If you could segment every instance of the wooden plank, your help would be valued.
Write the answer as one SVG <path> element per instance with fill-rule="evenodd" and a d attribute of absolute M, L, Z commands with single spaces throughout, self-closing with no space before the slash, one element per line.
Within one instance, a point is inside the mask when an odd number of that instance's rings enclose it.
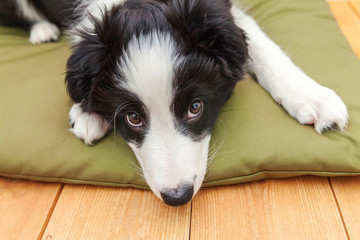
<path fill-rule="evenodd" d="M 348 239 L 331 187 L 327 178 L 311 177 L 300 177 L 296 178 L 277 180 L 266 180 L 240 185 L 206 189 L 200 192 L 193 201 L 191 228 L 191 239 L 289 239 Z"/>
<path fill-rule="evenodd" d="M 41 183 L 9 179 L 0 177 L 0 239 L 20 239 L 24 240 L 29 239 L 33 240 L 42 235 L 43 227 L 46 226 L 48 219 L 50 216 L 52 208 L 56 202 L 58 196 L 61 190 L 62 184 L 57 184 Z"/>
<path fill-rule="evenodd" d="M 344 220 L 350 239 L 359 239 L 360 235 L 360 177 L 340 177 L 336 178 L 331 178 L 331 182 Z"/>
<path fill-rule="evenodd" d="M 330 1 L 329 4 L 332 11 L 337 21 L 338 22 L 343 33 L 347 38 L 349 43 L 353 49 L 356 54 L 360 57 L 360 20 L 358 15 L 357 14 L 348 2 L 336 1 Z"/>
<path fill-rule="evenodd" d="M 44 240 L 55 239 L 72 239 L 77 240 L 84 239 L 88 240 L 95 239 L 124 239 L 128 240 L 133 239 L 189 239 L 189 233 L 191 204 L 181 207 L 169 207 L 156 198 L 152 192 L 143 190 L 115 188 L 91 186 L 76 186 L 66 185 L 63 190 L 43 237 Z"/>

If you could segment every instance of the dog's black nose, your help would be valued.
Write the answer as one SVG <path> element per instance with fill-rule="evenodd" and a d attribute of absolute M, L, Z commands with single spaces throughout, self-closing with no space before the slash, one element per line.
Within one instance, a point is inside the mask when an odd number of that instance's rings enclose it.
<path fill-rule="evenodd" d="M 179 184 L 177 188 L 168 188 L 162 189 L 161 194 L 161 196 L 163 200 L 167 205 L 174 206 L 178 206 L 183 205 L 187 203 L 192 199 L 194 191 L 194 188 L 192 184 Z"/>

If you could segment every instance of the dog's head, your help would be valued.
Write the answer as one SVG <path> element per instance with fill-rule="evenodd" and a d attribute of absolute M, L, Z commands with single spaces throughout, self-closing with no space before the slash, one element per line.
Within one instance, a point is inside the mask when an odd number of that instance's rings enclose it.
<path fill-rule="evenodd" d="M 243 31 L 234 24 L 230 11 L 230 3 L 223 0 L 153 0 L 129 0 L 119 5 L 115 5 L 105 11 L 101 19 L 92 18 L 93 28 L 76 31 L 81 40 L 74 44 L 73 53 L 68 62 L 68 70 L 66 78 L 69 95 L 76 102 L 81 102 L 83 110 L 98 113 L 108 120 L 123 137 L 132 149 L 140 164 L 145 178 L 152 191 L 167 204 L 175 206 L 184 204 L 191 200 L 200 188 L 206 172 L 210 137 L 219 111 L 231 94 L 236 83 L 242 77 L 242 66 L 248 57 L 247 50 L 246 37 Z"/>

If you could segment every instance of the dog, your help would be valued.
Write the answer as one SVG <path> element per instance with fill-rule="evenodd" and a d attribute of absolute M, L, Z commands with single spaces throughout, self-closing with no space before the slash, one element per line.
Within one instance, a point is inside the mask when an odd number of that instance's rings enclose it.
<path fill-rule="evenodd" d="M 5 0 L 0 7 L 0 23 L 31 28 L 29 42 L 36 44 L 58 40 L 61 26 L 66 28 L 72 44 L 72 53 L 67 63 L 66 81 L 67 91 L 73 102 L 69 115 L 72 134 L 90 145 L 101 139 L 109 132 L 115 131 L 123 137 L 135 154 L 148 184 L 155 195 L 168 205 L 175 206 L 187 204 L 200 189 L 206 172 L 210 139 L 219 111 L 231 95 L 236 84 L 247 71 L 298 123 L 313 125 L 318 133 L 335 128 L 343 131 L 348 122 L 347 107 L 335 92 L 318 84 L 303 72 L 261 29 L 252 17 L 228 0 L 57 0 Z"/>

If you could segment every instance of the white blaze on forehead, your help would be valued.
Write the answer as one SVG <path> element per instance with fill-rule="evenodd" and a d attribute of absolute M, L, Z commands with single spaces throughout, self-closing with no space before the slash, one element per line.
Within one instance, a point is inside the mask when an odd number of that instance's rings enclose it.
<path fill-rule="evenodd" d="M 152 124 L 160 123 L 165 124 L 165 122 L 169 123 L 172 115 L 170 111 L 170 107 L 173 100 L 173 86 L 174 70 L 177 59 L 177 56 L 174 41 L 169 34 L 153 32 L 150 34 L 140 36 L 131 40 L 123 56 L 122 63 L 119 67 L 123 73 L 124 79 L 120 84 L 124 88 L 135 94 L 139 97 L 142 102 L 150 112 L 150 119 L 157 118 L 156 122 L 151 121 Z"/>

